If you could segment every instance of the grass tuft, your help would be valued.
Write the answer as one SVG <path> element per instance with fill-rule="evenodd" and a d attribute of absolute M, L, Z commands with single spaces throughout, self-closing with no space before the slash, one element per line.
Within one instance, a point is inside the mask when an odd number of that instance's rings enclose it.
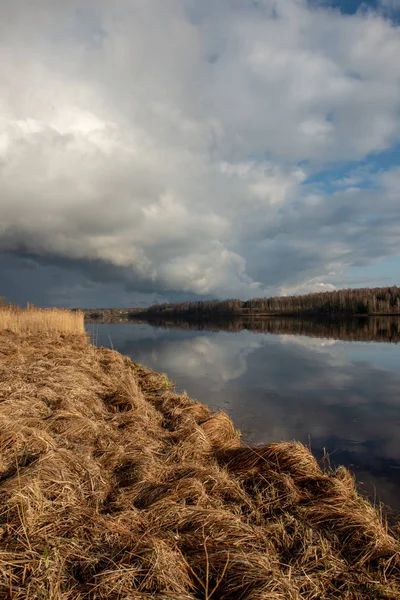
<path fill-rule="evenodd" d="M 205 406 L 171 391 L 172 383 L 164 376 L 148 370 L 113 351 L 91 346 L 86 336 L 61 334 L 47 326 L 0 332 L 0 599 L 103 600 L 132 599 L 183 600 L 310 600 L 323 599 L 362 600 L 369 598 L 392 600 L 400 598 L 400 528 L 389 528 L 380 511 L 358 494 L 351 474 L 345 469 L 323 470 L 304 445 L 289 441 L 252 448 L 242 445 L 230 419 L 223 413 L 213 413 Z"/>
<path fill-rule="evenodd" d="M 55 332 L 59 333 L 76 334 L 84 334 L 84 314 L 80 311 L 73 312 L 65 309 L 42 309 L 34 307 L 23 309 L 15 307 L 0 307 L 0 330 L 8 330 L 15 333 L 38 334 L 46 334 Z"/>

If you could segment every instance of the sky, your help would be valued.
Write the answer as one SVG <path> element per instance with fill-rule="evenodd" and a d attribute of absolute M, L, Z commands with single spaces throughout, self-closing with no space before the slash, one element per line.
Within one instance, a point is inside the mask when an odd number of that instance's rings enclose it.
<path fill-rule="evenodd" d="M 144 306 L 153 302 L 235 297 L 242 298 L 324 291 L 345 287 L 384 286 L 400 283 L 400 0 L 378 0 L 362 3 L 352 0 L 118 0 L 36 0 L 15 0 L 0 3 L 0 295 L 23 306 L 27 301 L 44 306 L 98 307 L 113 306 Z"/>

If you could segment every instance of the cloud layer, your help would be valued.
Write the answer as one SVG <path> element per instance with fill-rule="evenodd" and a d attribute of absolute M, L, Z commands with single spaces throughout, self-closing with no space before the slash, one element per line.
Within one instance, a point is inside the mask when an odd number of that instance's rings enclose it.
<path fill-rule="evenodd" d="M 398 255 L 400 238 L 400 173 L 391 162 L 379 170 L 373 164 L 380 152 L 390 157 L 400 138 L 400 30 L 385 13 L 363 11 L 351 16 L 301 0 L 197 2 L 193 0 L 128 0 L 58 3 L 17 1 L 0 6 L 0 206 L 0 250 L 6 256 L 81 274 L 83 285 L 113 285 L 147 294 L 188 294 L 243 297 L 327 288 L 349 268 L 369 265 L 380 259 Z M 54 302 L 61 301 L 63 284 L 50 281 Z M 347 173 L 341 178 L 333 174 L 338 166 Z"/>

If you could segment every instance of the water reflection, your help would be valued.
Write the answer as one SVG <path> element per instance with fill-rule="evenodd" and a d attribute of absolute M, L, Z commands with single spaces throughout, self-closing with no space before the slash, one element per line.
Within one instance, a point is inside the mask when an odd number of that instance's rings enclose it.
<path fill-rule="evenodd" d="M 372 341 L 394 343 L 400 343 L 400 318 L 396 316 L 380 316 L 376 317 L 351 317 L 344 319 L 333 318 L 327 319 L 305 317 L 294 319 L 290 317 L 256 318 L 248 320 L 244 319 L 204 321 L 183 321 L 178 319 L 166 320 L 160 320 L 156 318 L 144 321 L 136 318 L 136 323 L 148 323 L 158 328 L 212 331 L 227 331 L 236 332 L 244 330 L 260 333 L 300 335 L 310 337 L 338 339 L 349 341 Z"/>
<path fill-rule="evenodd" d="M 91 327 L 97 334 L 99 344 L 110 346 L 157 371 L 166 372 L 175 382 L 179 390 L 186 389 L 190 395 L 214 408 L 222 408 L 230 414 L 248 442 L 253 443 L 296 439 L 310 445 L 316 455 L 321 458 L 324 447 L 330 453 L 332 465 L 345 464 L 351 467 L 366 489 L 373 494 L 375 488 L 380 499 L 400 511 L 400 374 L 398 370 L 400 348 L 394 344 L 355 342 L 288 334 L 270 335 L 257 335 L 246 329 L 237 332 L 158 328 L 143 324 L 131 325 L 97 325 Z M 373 326 L 366 328 L 371 335 Z"/>

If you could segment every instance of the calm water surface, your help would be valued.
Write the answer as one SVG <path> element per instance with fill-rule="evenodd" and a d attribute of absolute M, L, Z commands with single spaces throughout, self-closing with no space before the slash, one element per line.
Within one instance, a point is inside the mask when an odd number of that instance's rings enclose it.
<path fill-rule="evenodd" d="M 394 343 L 345 341 L 299 335 L 258 333 L 243 330 L 238 332 L 185 330 L 158 328 L 146 324 L 96 325 L 87 326 L 96 344 L 113 348 L 156 371 L 165 372 L 175 382 L 178 391 L 186 390 L 190 396 L 206 404 L 213 409 L 222 409 L 230 415 L 248 443 L 267 443 L 295 439 L 309 445 L 316 456 L 321 459 L 324 447 L 330 455 L 331 465 L 344 464 L 352 469 L 361 485 L 370 495 L 400 512 L 400 346 Z"/>

